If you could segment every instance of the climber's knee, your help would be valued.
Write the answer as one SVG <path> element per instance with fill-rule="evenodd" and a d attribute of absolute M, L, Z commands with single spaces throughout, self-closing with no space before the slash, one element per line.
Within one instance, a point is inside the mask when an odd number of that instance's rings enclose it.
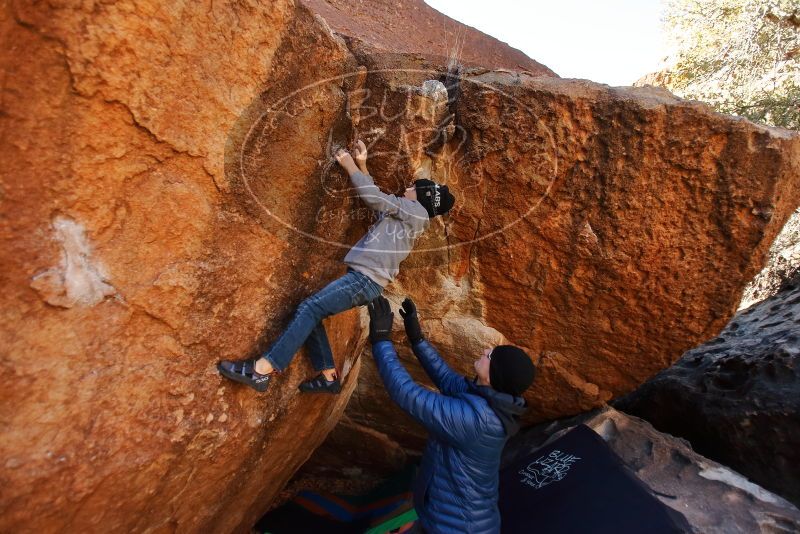
<path fill-rule="evenodd" d="M 303 315 L 307 317 L 315 318 L 319 320 L 324 316 L 324 311 L 317 301 L 313 297 L 309 297 L 301 302 L 297 309 L 297 315 Z"/>

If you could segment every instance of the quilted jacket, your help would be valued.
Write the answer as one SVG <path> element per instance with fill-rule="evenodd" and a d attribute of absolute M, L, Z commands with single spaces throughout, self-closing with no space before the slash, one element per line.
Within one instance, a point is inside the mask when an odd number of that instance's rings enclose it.
<path fill-rule="evenodd" d="M 415 383 L 400 362 L 391 341 L 379 341 L 372 347 L 378 370 L 390 396 L 398 405 L 426 428 L 429 436 L 414 490 L 414 504 L 424 530 L 433 533 L 500 533 L 500 518 L 497 504 L 500 457 L 507 439 L 519 429 L 517 418 L 526 408 L 524 400 L 475 383 L 456 373 L 443 361 L 434 347 L 425 339 L 413 345 L 414 353 L 441 393 L 431 391 Z"/>

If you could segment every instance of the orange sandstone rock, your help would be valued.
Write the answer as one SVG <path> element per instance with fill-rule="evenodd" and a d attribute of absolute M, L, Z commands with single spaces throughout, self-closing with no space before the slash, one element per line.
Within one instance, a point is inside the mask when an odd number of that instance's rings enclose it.
<path fill-rule="evenodd" d="M 295 386 L 312 372 L 302 357 L 263 396 L 218 378 L 216 360 L 254 355 L 279 333 L 300 300 L 344 271 L 340 260 L 371 220 L 330 156 L 359 137 L 369 142 L 371 172 L 384 190 L 398 191 L 416 177 L 448 182 L 459 202 L 447 220 L 436 220 L 388 292 L 396 304 L 407 294 L 418 301 L 425 331 L 455 368 L 465 373 L 483 346 L 505 340 L 527 348 L 541 372 L 530 392 L 531 421 L 578 413 L 631 389 L 676 359 L 685 349 L 714 334 L 732 314 L 744 285 L 760 267 L 770 242 L 798 202 L 798 135 L 725 117 L 651 89 L 619 89 L 545 76 L 486 70 L 497 65 L 492 54 L 481 58 L 477 33 L 468 59 L 486 68 L 447 67 L 440 54 L 411 50 L 395 31 L 368 38 L 341 29 L 335 17 L 292 2 L 161 3 L 144 0 L 104 4 L 6 2 L 0 16 L 2 87 L 0 106 L 0 216 L 2 411 L 0 531 L 227 531 L 247 529 L 339 420 L 350 397 L 348 427 L 367 427 L 371 443 L 393 443 L 393 462 L 423 436 L 386 398 L 365 346 L 363 310 L 350 311 L 326 323 L 346 388 L 340 397 L 299 396 Z"/>
<path fill-rule="evenodd" d="M 300 0 L 307 6 L 322 17 L 331 28 L 348 39 L 350 46 L 356 49 L 366 47 L 389 52 L 423 56 L 442 64 L 452 59 L 467 65 L 497 69 L 508 69 L 527 72 L 537 75 L 558 77 L 553 71 L 503 42 L 447 17 L 421 0 L 371 0 L 367 2 L 347 0 Z"/>
<path fill-rule="evenodd" d="M 458 99 L 450 105 L 458 132 L 431 157 L 423 150 L 410 150 L 401 177 L 418 172 L 449 183 L 459 202 L 448 221 L 423 238 L 390 292 L 397 306 L 406 294 L 417 300 L 426 333 L 454 368 L 472 377 L 472 361 L 499 338 L 525 348 L 539 367 L 538 379 L 526 395 L 531 407 L 526 422 L 542 421 L 587 411 L 627 392 L 676 360 L 687 349 L 714 336 L 734 313 L 744 287 L 761 266 L 770 243 L 800 200 L 799 135 L 714 113 L 703 104 L 684 102 L 655 89 L 611 88 L 585 82 L 493 72 L 472 74 L 466 69 L 458 88 Z M 359 425 L 392 437 L 407 450 L 419 450 L 425 433 L 389 402 L 369 357 L 365 358 L 358 386 L 347 411 L 352 429 Z M 416 73 L 402 73 L 385 85 L 402 88 L 422 83 Z M 406 134 L 409 129 L 382 127 L 394 135 L 377 135 L 376 148 Z M 380 178 L 396 176 L 392 166 L 377 159 L 373 173 Z M 415 378 L 426 380 L 406 347 L 400 349 Z M 358 128 L 366 132 L 380 130 L 363 119 Z M 398 347 L 405 343 L 398 321 Z"/>
<path fill-rule="evenodd" d="M 219 378 L 215 361 L 252 355 L 279 332 L 299 300 L 344 271 L 341 265 L 312 243 L 300 253 L 237 203 L 224 174 L 226 141 L 243 110 L 270 85 L 278 51 L 288 49 L 286 34 L 316 43 L 304 52 L 317 73 L 346 69 L 348 50 L 304 10 L 288 2 L 170 3 L 141 1 L 98 4 L 6 2 L 2 8 L 0 127 L 2 134 L 0 226 L 2 278 L 0 348 L 2 362 L 0 532 L 182 531 L 226 532 L 250 527 L 289 478 L 338 421 L 357 379 L 360 326 L 356 310 L 328 321 L 335 355 L 345 375 L 345 391 L 338 397 L 300 396 L 295 388 L 312 370 L 302 357 L 264 396 Z M 290 181 L 273 185 L 284 194 L 307 178 L 294 153 L 275 154 L 276 163 L 288 163 Z M 313 115 L 315 125 L 325 131 L 336 112 Z"/>

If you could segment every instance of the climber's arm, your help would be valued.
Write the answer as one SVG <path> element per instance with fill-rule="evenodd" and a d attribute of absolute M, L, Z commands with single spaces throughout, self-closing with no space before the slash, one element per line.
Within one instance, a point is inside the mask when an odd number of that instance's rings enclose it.
<path fill-rule="evenodd" d="M 354 189 L 366 205 L 373 210 L 378 211 L 403 219 L 420 218 L 413 213 L 413 203 L 406 199 L 382 192 L 375 184 L 371 176 L 361 171 L 356 165 L 352 157 L 346 150 L 342 149 L 336 155 L 337 160 L 348 173 Z"/>
<path fill-rule="evenodd" d="M 373 179 L 368 175 L 358 170 L 350 175 L 351 183 L 358 194 L 367 206 L 376 211 L 384 212 L 390 215 L 397 215 L 403 211 L 402 200 L 394 195 L 387 194 L 381 191 L 374 183 Z"/>
<path fill-rule="evenodd" d="M 478 422 L 475 412 L 465 400 L 432 392 L 415 383 L 400 362 L 391 340 L 393 317 L 390 304 L 385 297 L 379 296 L 368 304 L 368 310 L 370 317 L 370 332 L 369 336 L 378 371 L 390 397 L 404 410 L 440 440 L 444 440 L 455 446 L 468 445 L 475 441 Z"/>
<path fill-rule="evenodd" d="M 455 372 L 441 357 L 433 345 L 425 339 L 421 339 L 412 345 L 413 352 L 428 375 L 440 391 L 446 395 L 454 395 L 461 392 L 466 391 L 467 387 L 465 377 Z"/>
<path fill-rule="evenodd" d="M 462 446 L 474 441 L 479 424 L 474 410 L 466 401 L 430 391 L 414 382 L 399 360 L 391 341 L 380 341 L 372 344 L 372 352 L 380 375 L 390 397 L 407 413 L 440 440 L 445 441 L 454 446 Z"/>
<path fill-rule="evenodd" d="M 403 302 L 399 313 L 403 319 L 406 334 L 414 352 L 425 371 L 440 391 L 446 395 L 455 395 L 468 389 L 465 378 L 457 373 L 443 360 L 434 346 L 425 339 L 420 324 L 416 305 L 411 298 L 406 297 Z"/>

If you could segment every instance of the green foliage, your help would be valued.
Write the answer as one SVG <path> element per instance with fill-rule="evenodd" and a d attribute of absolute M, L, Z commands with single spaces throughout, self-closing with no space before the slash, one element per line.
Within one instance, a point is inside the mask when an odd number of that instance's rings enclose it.
<path fill-rule="evenodd" d="M 708 102 L 721 112 L 739 115 L 758 122 L 800 130 L 800 0 L 665 0 L 666 10 L 664 21 L 671 47 L 673 67 L 662 75 L 666 86 L 679 96 Z"/>

